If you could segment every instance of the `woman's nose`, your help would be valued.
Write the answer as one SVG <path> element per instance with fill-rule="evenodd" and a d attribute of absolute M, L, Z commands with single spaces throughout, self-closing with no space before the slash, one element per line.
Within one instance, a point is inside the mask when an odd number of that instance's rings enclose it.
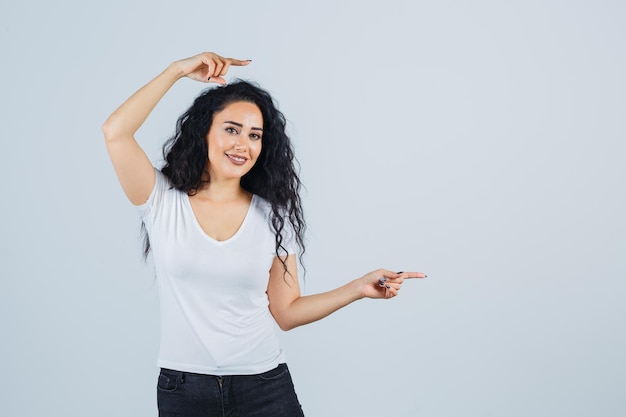
<path fill-rule="evenodd" d="M 247 146 L 244 139 L 238 138 L 236 141 L 234 146 L 236 151 L 245 151 L 247 148 Z"/>

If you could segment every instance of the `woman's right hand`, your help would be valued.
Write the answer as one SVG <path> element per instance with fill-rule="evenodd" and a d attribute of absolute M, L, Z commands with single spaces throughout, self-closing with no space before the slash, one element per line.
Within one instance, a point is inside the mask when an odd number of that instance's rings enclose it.
<path fill-rule="evenodd" d="M 406 279 L 421 278 L 425 278 L 428 276 L 421 272 L 395 272 L 384 269 L 379 269 L 365 275 L 356 281 L 358 284 L 360 297 L 369 298 L 391 298 L 397 296 L 400 289 L 403 283 Z"/>
<path fill-rule="evenodd" d="M 252 61 L 248 60 L 241 60 L 230 58 L 226 58 L 211 52 L 205 52 L 188 58 L 177 61 L 174 63 L 182 73 L 182 75 L 197 81 L 204 82 L 213 82 L 225 85 L 226 81 L 221 77 L 226 74 L 231 66 L 246 66 Z"/>

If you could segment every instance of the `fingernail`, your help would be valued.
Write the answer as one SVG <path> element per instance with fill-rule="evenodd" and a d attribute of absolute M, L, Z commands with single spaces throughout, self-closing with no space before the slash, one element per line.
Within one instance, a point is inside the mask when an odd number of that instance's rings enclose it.
<path fill-rule="evenodd" d="M 397 274 L 401 274 L 405 271 L 398 271 L 400 272 L 396 272 Z"/>
<path fill-rule="evenodd" d="M 385 285 L 381 282 L 380 281 L 378 285 L 381 287 L 382 287 Z"/>
<path fill-rule="evenodd" d="M 391 288 L 389 284 L 387 284 L 386 287 L 388 289 L 390 289 Z"/>
<path fill-rule="evenodd" d="M 208 77 L 207 80 L 208 81 L 212 78 L 210 77 Z"/>
<path fill-rule="evenodd" d="M 428 275 L 424 274 L 425 277 L 428 277 Z"/>
<path fill-rule="evenodd" d="M 382 283 L 386 282 L 387 278 L 386 277 L 382 277 L 378 280 Z"/>

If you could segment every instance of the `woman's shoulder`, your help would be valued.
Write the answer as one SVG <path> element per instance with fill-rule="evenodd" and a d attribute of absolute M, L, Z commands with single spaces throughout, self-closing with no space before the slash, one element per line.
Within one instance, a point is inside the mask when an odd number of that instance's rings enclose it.
<path fill-rule="evenodd" d="M 160 204 L 165 203 L 174 199 L 179 199 L 187 194 L 173 187 L 172 183 L 167 175 L 165 174 L 159 169 L 155 167 L 155 183 L 152 191 L 147 203 L 156 204 Z"/>
<path fill-rule="evenodd" d="M 155 175 L 156 175 L 154 188 L 153 193 L 164 194 L 174 191 L 178 191 L 173 187 L 169 178 L 159 169 L 155 167 Z"/>
<path fill-rule="evenodd" d="M 187 193 L 176 188 L 170 178 L 161 170 L 155 167 L 155 171 L 157 179 L 156 181 L 163 190 L 165 192 L 177 193 L 182 194 L 187 194 Z"/>
<path fill-rule="evenodd" d="M 263 213 L 266 217 L 270 218 L 275 209 L 271 202 L 265 198 L 257 194 L 253 194 L 252 204 L 256 210 Z M 287 208 L 279 206 L 275 207 L 279 216 L 280 217 L 287 217 Z"/>
<path fill-rule="evenodd" d="M 263 216 L 269 219 L 273 217 L 274 213 L 278 213 L 278 216 L 283 218 L 287 217 L 287 208 L 279 206 L 274 207 L 270 201 L 263 197 L 257 194 L 253 194 L 252 206 L 254 207 L 256 211 L 263 214 Z"/>
<path fill-rule="evenodd" d="M 272 207 L 270 202 L 264 198 L 257 194 L 252 194 L 252 199 L 251 203 L 254 208 L 268 215 L 271 211 Z"/>

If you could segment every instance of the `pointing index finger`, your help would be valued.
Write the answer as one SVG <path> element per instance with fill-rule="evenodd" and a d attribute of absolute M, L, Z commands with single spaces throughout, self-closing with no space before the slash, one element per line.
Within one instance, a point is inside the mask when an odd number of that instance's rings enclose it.
<path fill-rule="evenodd" d="M 427 277 L 428 276 L 424 273 L 420 272 L 398 272 L 398 274 L 402 274 L 403 275 L 405 279 L 414 278 L 418 278 L 422 279 Z"/>
<path fill-rule="evenodd" d="M 230 65 L 239 66 L 245 66 L 249 64 L 252 60 L 248 59 L 249 60 L 240 60 L 232 58 L 228 58 Z"/>

